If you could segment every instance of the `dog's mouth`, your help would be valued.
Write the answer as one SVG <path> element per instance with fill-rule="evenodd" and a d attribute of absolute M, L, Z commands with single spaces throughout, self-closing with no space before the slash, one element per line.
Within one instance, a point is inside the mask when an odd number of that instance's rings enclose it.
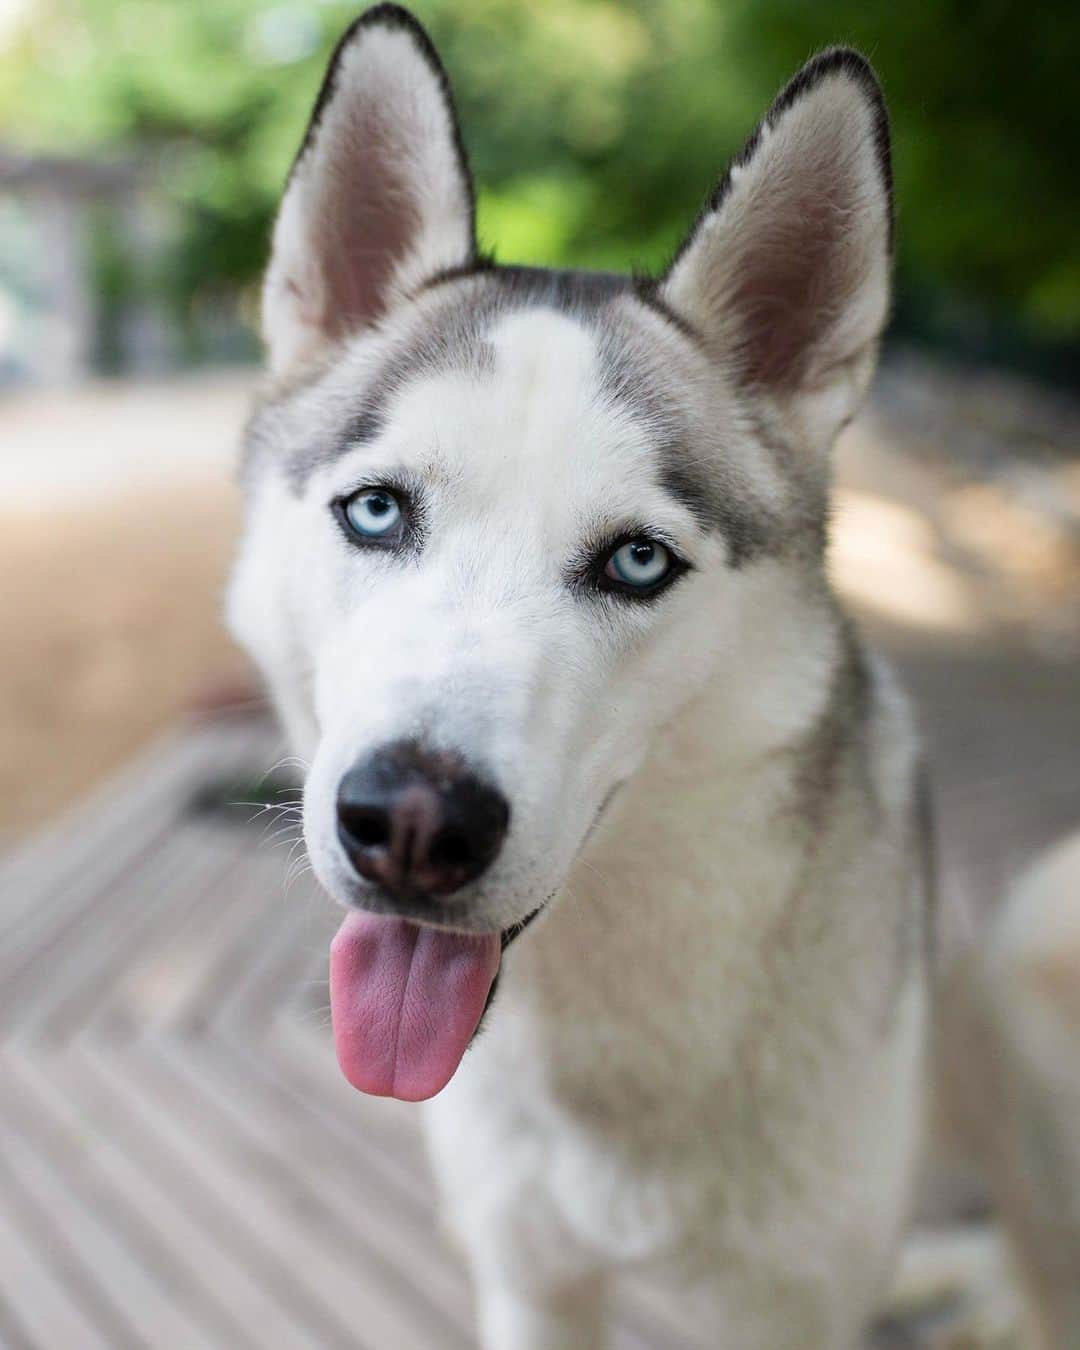
<path fill-rule="evenodd" d="M 464 934 L 418 925 L 406 919 L 353 911 L 345 920 L 331 946 L 330 993 L 334 1036 L 340 1067 L 350 1083 L 363 1092 L 411 1101 L 423 1100 L 440 1092 L 455 1072 L 484 1012 L 501 961 L 501 934 Z"/>
<path fill-rule="evenodd" d="M 424 1100 L 440 1092 L 453 1076 L 489 1005 L 503 952 L 541 911 L 543 905 L 502 933 L 457 933 L 414 923 L 407 919 L 352 910 L 331 944 L 330 991 L 333 1031 L 339 1063 L 347 1080 L 362 1092 L 410 1101 Z"/>
<path fill-rule="evenodd" d="M 525 917 L 500 933 L 459 933 L 421 924 L 405 918 L 354 910 L 344 920 L 330 948 L 330 1002 L 335 1045 L 340 1066 L 348 1082 L 362 1092 L 416 1102 L 440 1093 L 454 1075 L 490 1003 L 503 952 L 547 906 L 552 894 Z M 615 794 L 614 788 L 600 807 L 584 839 L 589 836 Z"/>

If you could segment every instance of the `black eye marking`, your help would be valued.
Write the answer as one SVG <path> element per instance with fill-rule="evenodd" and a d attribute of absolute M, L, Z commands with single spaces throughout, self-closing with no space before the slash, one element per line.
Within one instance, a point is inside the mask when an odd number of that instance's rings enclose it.
<path fill-rule="evenodd" d="M 574 570 L 573 581 L 580 588 L 641 602 L 657 598 L 691 567 L 678 553 L 673 543 L 646 529 L 632 529 L 612 539 Z"/>
<path fill-rule="evenodd" d="M 413 496 L 403 487 L 376 484 L 360 488 L 335 499 L 331 504 L 331 510 L 347 540 L 358 547 L 398 551 L 406 544 L 417 540 L 419 514 Z"/>

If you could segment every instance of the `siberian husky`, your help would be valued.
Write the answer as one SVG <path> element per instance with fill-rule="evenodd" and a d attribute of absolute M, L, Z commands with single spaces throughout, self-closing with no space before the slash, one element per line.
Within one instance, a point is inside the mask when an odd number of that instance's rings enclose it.
<path fill-rule="evenodd" d="M 403 9 L 383 4 L 359 17 L 337 47 L 283 198 L 263 297 L 270 380 L 249 424 L 244 464 L 249 518 L 229 597 L 230 623 L 264 671 L 296 751 L 311 763 L 304 790 L 305 840 L 320 883 L 349 912 L 331 951 L 332 1020 L 343 1072 L 362 1091 L 420 1101 L 437 1178 L 475 1279 L 481 1341 L 491 1350 L 600 1346 L 605 1275 L 636 1268 L 660 1273 L 724 1350 L 808 1350 L 855 1345 L 883 1288 L 908 1209 L 926 1102 L 935 934 L 917 746 L 903 695 L 839 610 L 825 575 L 831 445 L 865 392 L 888 307 L 893 225 L 886 108 L 870 65 L 851 49 L 826 50 L 795 75 L 716 187 L 666 271 L 655 279 L 496 265 L 476 248 L 473 189 L 446 75 L 422 27 Z"/>

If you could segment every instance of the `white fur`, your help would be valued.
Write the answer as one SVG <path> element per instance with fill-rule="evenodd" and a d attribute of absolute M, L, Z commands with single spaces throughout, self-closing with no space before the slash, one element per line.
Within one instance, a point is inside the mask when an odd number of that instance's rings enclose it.
<path fill-rule="evenodd" d="M 686 1280 L 707 1324 L 729 1327 L 732 1348 L 849 1344 L 883 1280 L 901 1218 L 916 1135 L 925 999 L 914 969 L 892 1012 L 881 1005 L 895 955 L 883 938 L 912 883 L 902 845 L 911 742 L 902 710 L 882 711 L 875 762 L 888 814 L 872 844 L 860 819 L 822 840 L 831 864 L 803 880 L 804 848 L 791 829 L 789 749 L 822 713 L 841 638 L 816 578 L 777 562 L 731 571 L 722 546 L 657 487 L 641 429 L 603 404 L 597 387 L 593 338 L 571 319 L 541 310 L 508 318 L 493 332 L 494 375 L 444 375 L 408 385 L 384 436 L 319 471 L 299 500 L 269 475 L 256 490 L 252 529 L 234 581 L 232 615 L 273 681 L 300 753 L 313 760 L 305 791 L 305 833 L 316 872 L 333 895 L 350 902 L 356 885 L 333 829 L 338 780 L 364 750 L 417 731 L 484 764 L 512 790 L 514 829 L 461 926 L 508 927 L 556 890 L 560 897 L 509 953 L 492 1018 L 445 1093 L 425 1109 L 433 1155 L 475 1270 L 490 1347 L 571 1345 L 596 1312 L 586 1297 L 568 1298 L 588 1274 L 645 1261 Z M 670 532 L 697 567 L 662 604 L 635 609 L 568 598 L 562 568 L 586 530 L 643 518 Z M 421 559 L 406 567 L 349 549 L 325 505 L 348 486 L 403 467 L 424 475 L 437 528 Z M 576 864 L 583 837 L 612 786 L 627 784 Z M 801 918 L 790 914 L 792 890 L 800 888 Z M 793 923 L 789 951 L 777 933 Z"/>
<path fill-rule="evenodd" d="M 804 922 L 790 915 L 789 898 L 800 862 L 777 811 L 785 770 L 764 755 L 722 771 L 733 711 L 721 692 L 698 700 L 660 737 L 649 759 L 572 873 L 563 899 L 508 956 L 498 1012 L 448 1089 L 425 1107 L 429 1140 L 453 1219 L 473 1260 L 482 1305 L 512 1290 L 524 1307 L 543 1306 L 590 1275 L 641 1266 L 662 1270 L 697 1308 L 699 1321 L 734 1348 L 849 1345 L 873 1303 L 901 1220 L 919 1126 L 925 997 L 917 976 L 908 984 L 883 1032 L 880 1008 L 884 955 L 866 897 L 889 888 L 886 844 L 803 892 Z"/>
<path fill-rule="evenodd" d="M 414 736 L 482 766 L 512 800 L 511 833 L 490 871 L 447 903 L 447 926 L 500 931 L 547 906 L 508 952 L 490 1020 L 446 1090 L 423 1109 L 434 1164 L 476 1278 L 481 1333 L 487 1350 L 546 1350 L 599 1344 L 605 1277 L 645 1267 L 667 1276 L 698 1326 L 728 1350 L 842 1350 L 855 1344 L 889 1269 L 920 1135 L 928 1000 L 919 851 L 912 816 L 915 747 L 907 711 L 887 672 L 871 660 L 864 706 L 834 704 L 851 646 L 811 545 L 783 547 L 807 525 L 807 495 L 824 495 L 827 447 L 865 387 L 887 302 L 887 208 L 865 87 L 835 73 L 776 118 L 667 279 L 663 298 L 699 329 L 699 344 L 629 296 L 608 315 L 630 353 L 661 361 L 691 449 L 735 504 L 764 513 L 778 533 L 770 550 L 736 567 L 730 543 L 664 487 L 657 428 L 648 411 L 610 397 L 599 333 L 569 313 L 534 305 L 500 314 L 484 335 L 491 361 L 479 371 L 427 368 L 403 382 L 376 436 L 330 456 L 297 488 L 280 464 L 317 427 L 341 428 L 388 353 L 425 328 L 444 294 L 407 295 L 423 277 L 469 252 L 464 190 L 442 99 L 407 33 L 373 27 L 345 54 L 336 95 L 284 201 L 267 288 L 266 321 L 274 369 L 291 373 L 320 351 L 326 366 L 272 405 L 276 443 L 251 467 L 249 523 L 229 594 L 231 624 L 264 669 L 297 751 L 312 764 L 305 788 L 304 831 L 317 876 L 343 906 L 371 900 L 336 840 L 336 785 L 358 757 L 388 741 Z M 340 341 L 323 329 L 322 258 L 351 138 L 369 130 L 372 90 L 414 195 L 408 249 L 377 296 L 378 312 Z M 799 236 L 796 204 L 807 191 L 839 195 L 847 225 L 820 250 L 798 379 L 750 380 L 740 360 L 756 316 L 737 283 L 749 268 L 788 265 L 774 247 Z M 566 574 L 584 547 L 641 526 L 666 533 L 692 568 L 661 600 L 644 606 L 575 590 Z M 329 512 L 335 497 L 404 474 L 424 485 L 427 539 L 419 553 L 400 558 L 351 547 Z M 839 750 L 815 779 L 815 747 L 832 717 Z M 482 294 L 480 279 L 451 282 L 463 308 Z"/>

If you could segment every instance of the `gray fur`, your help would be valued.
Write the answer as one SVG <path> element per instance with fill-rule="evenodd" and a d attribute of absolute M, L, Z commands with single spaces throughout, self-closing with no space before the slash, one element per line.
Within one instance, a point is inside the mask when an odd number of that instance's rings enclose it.
<path fill-rule="evenodd" d="M 659 283 L 603 274 L 498 267 L 475 258 L 471 196 L 442 70 L 414 19 L 384 4 L 363 20 L 329 76 L 309 147 L 282 207 L 264 309 L 277 380 L 248 426 L 245 472 L 262 474 L 230 592 L 229 622 L 266 674 L 305 773 L 304 834 L 316 876 L 341 905 L 385 913 L 385 900 L 351 867 L 334 826 L 340 781 L 358 758 L 406 735 L 484 763 L 512 800 L 515 825 L 488 873 L 447 904 L 439 926 L 514 941 L 496 1014 L 448 1083 L 439 1066 L 389 1091 L 428 1102 L 424 1122 L 447 1208 L 474 1268 L 482 1344 L 496 1350 L 599 1344 L 603 1276 L 632 1270 L 676 1277 L 686 1317 L 739 1350 L 839 1350 L 856 1344 L 892 1259 L 921 1137 L 929 1000 L 927 847 L 911 716 L 886 667 L 865 652 L 833 601 L 824 564 L 831 444 L 863 396 L 887 310 L 890 219 L 884 112 L 870 71 L 853 53 L 823 55 L 788 87 Z M 445 541 L 399 567 L 344 545 L 315 491 L 353 492 L 351 449 L 387 429 L 446 524 Z M 566 595 L 567 568 L 586 509 L 625 530 L 647 528 L 659 485 L 702 526 L 663 519 L 688 564 L 647 606 L 610 596 L 601 622 Z M 1053 930 L 1020 969 L 998 969 L 1027 1002 L 1062 945 Z M 400 134 L 375 180 L 346 167 L 396 117 Z M 1063 1160 L 1049 1147 L 1033 1158 L 1052 1197 Z M 467 372 L 413 398 L 413 380 Z M 374 1091 L 368 1062 L 353 1062 L 352 1082 Z M 1075 1298 L 1065 1286 L 1062 1318 L 1075 1330 Z M 1059 1226 L 1043 1224 L 1048 1251 L 1062 1249 Z M 1010 1100 L 1041 1092 L 1038 1072 Z"/>
<path fill-rule="evenodd" d="M 827 818 L 834 811 L 845 769 L 858 771 L 864 766 L 866 725 L 872 711 L 873 676 L 864 651 L 856 636 L 844 623 L 841 627 L 841 649 L 832 673 L 832 680 L 825 707 L 816 722 L 795 749 L 796 763 L 794 778 L 797 814 L 806 827 L 811 851 Z M 859 785 L 863 802 L 876 804 L 873 786 L 862 773 Z"/>
<path fill-rule="evenodd" d="M 782 537 L 731 466 L 719 461 L 705 465 L 690 449 L 670 371 L 662 359 L 650 354 L 648 335 L 633 312 L 640 307 L 663 318 L 675 341 L 693 346 L 696 340 L 647 287 L 633 278 L 613 273 L 484 265 L 432 278 L 422 293 L 446 288 L 445 301 L 426 315 L 422 326 L 389 350 L 365 388 L 356 392 L 354 405 L 337 411 L 338 425 L 327 426 L 325 415 L 308 417 L 305 393 L 317 390 L 332 364 L 332 359 L 279 393 L 272 393 L 256 409 L 245 432 L 244 466 L 269 455 L 278 460 L 294 493 L 302 493 L 312 473 L 355 447 L 378 437 L 395 397 L 408 381 L 448 371 L 482 375 L 492 370 L 492 353 L 486 335 L 500 318 L 525 308 L 549 308 L 577 319 L 598 337 L 603 393 L 647 425 L 655 438 L 659 482 L 667 492 L 690 512 L 702 529 L 719 533 L 726 541 L 733 568 L 779 548 Z M 296 413 L 295 435 L 282 436 L 282 422 L 291 423 Z"/>

